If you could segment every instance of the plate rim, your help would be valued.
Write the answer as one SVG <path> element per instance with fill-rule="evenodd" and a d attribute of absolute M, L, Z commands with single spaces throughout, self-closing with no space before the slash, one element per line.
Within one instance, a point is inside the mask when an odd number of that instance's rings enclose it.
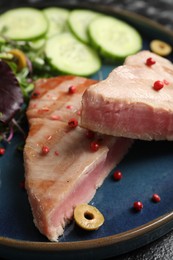
<path fill-rule="evenodd" d="M 73 251 L 84 249 L 90 249 L 98 247 L 113 245 L 116 243 L 123 242 L 139 237 L 147 233 L 151 232 L 160 227 L 163 225 L 169 224 L 169 223 L 173 222 L 173 211 L 170 212 L 165 214 L 145 224 L 127 231 L 105 237 L 87 240 L 82 241 L 62 242 L 43 242 L 31 241 L 19 240 L 11 238 L 4 237 L 0 236 L 0 242 L 2 245 L 11 246 L 21 249 L 21 245 L 23 250 L 24 249 L 31 250 L 36 250 L 38 249 L 44 251 L 48 249 L 52 251 L 72 250 Z"/>

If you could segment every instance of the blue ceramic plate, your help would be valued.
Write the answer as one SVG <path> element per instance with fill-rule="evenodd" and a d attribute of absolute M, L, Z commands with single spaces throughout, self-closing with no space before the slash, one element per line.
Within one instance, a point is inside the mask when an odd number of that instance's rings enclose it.
<path fill-rule="evenodd" d="M 92 232 L 83 231 L 77 227 L 72 223 L 67 227 L 64 234 L 61 238 L 59 243 L 54 243 L 50 242 L 43 236 L 39 232 L 34 226 L 31 212 L 26 192 L 19 187 L 19 183 L 24 179 L 24 172 L 22 152 L 18 151 L 18 147 L 23 141 L 21 134 L 16 134 L 11 143 L 6 148 L 6 154 L 0 157 L 0 256 L 12 259 L 99 259 L 113 256 L 133 250 L 154 240 L 165 234 L 173 228 L 173 206 L 172 202 L 173 194 L 173 146 L 172 142 L 152 142 L 136 141 L 129 153 L 119 165 L 118 168 L 123 174 L 123 178 L 120 182 L 115 182 L 112 177 L 112 172 L 108 177 L 91 202 L 91 204 L 99 208 L 105 217 L 105 223 L 99 230 Z M 79 7 L 93 8 L 98 11 L 102 11 L 120 18 L 134 25 L 140 32 L 143 37 L 143 49 L 149 49 L 149 43 L 153 38 L 158 38 L 170 43 L 173 45 L 173 33 L 154 23 L 143 17 L 123 11 L 119 11 L 112 7 L 102 6 L 98 5 L 96 6 L 82 5 Z M 138 213 L 134 212 L 132 207 L 135 200 L 143 201 L 144 209 Z M 100 71 L 104 79 L 113 68 L 111 65 L 104 65 Z M 152 202 L 151 198 L 154 193 L 158 193 L 161 198 L 161 203 L 156 203 Z M 76 5 L 70 5 L 69 8 L 76 8 Z M 98 78 L 98 72 L 93 78 Z"/>

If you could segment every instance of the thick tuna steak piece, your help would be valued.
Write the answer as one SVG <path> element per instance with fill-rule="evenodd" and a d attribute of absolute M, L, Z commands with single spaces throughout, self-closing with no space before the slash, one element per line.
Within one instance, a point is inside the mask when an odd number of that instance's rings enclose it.
<path fill-rule="evenodd" d="M 151 139 L 160 140 L 173 140 L 173 64 L 167 60 L 148 51 L 142 51 L 135 55 L 128 57 L 125 62 L 125 65 L 115 68 L 106 79 L 91 86 L 86 90 L 83 96 L 82 103 L 81 126 L 105 134 L 117 136 L 122 136 L 136 139 L 153 140 Z M 163 89 L 157 90 L 153 87 L 159 87 L 159 83 L 156 81 L 161 81 L 161 86 L 163 83 Z M 152 57 L 153 64 L 147 60 Z"/>
<path fill-rule="evenodd" d="M 101 185 L 111 169 L 117 165 L 127 152 L 133 140 L 126 138 L 118 138 L 96 134 L 95 135 L 87 130 L 80 128 L 76 123 L 79 119 L 82 94 L 89 85 L 95 83 L 95 81 L 83 78 L 71 76 L 61 76 L 54 78 L 40 80 L 36 82 L 34 92 L 28 108 L 27 114 L 30 126 L 29 132 L 24 150 L 24 155 L 26 188 L 34 219 L 35 224 L 42 234 L 52 241 L 57 241 L 59 237 L 63 234 L 65 225 L 73 218 L 73 213 L 74 207 L 78 204 L 91 201 L 97 189 Z M 94 151 L 90 148 L 93 141 L 96 141 L 99 145 L 99 149 Z M 74 123 L 69 125 L 69 121 Z"/>

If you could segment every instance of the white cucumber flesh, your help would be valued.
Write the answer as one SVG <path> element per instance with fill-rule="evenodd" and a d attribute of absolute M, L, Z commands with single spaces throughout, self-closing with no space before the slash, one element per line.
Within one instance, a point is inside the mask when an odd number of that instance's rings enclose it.
<path fill-rule="evenodd" d="M 64 8 L 54 7 L 51 7 L 43 9 L 43 12 L 47 18 L 49 23 L 49 27 L 47 32 L 46 37 L 49 38 L 55 35 L 69 30 L 68 29 L 67 21 L 70 11 Z"/>
<path fill-rule="evenodd" d="M 22 7 L 24 8 L 16 8 L 8 11 L 0 15 L 0 31 L 2 35 L 10 39 L 15 40 L 23 41 L 22 40 L 26 41 L 42 37 L 46 32 L 48 28 L 48 23 L 46 18 L 43 13 L 39 10 L 34 8 L 26 7 Z"/>
<path fill-rule="evenodd" d="M 77 40 L 71 33 L 63 33 L 58 35 L 57 35 L 48 39 L 45 48 L 45 52 L 47 57 L 52 65 L 61 72 L 67 74 L 71 74 L 81 76 L 88 76 L 93 74 L 99 70 L 101 66 L 101 62 L 99 57 L 97 53 L 93 49 Z"/>
<path fill-rule="evenodd" d="M 68 19 L 68 23 L 71 30 L 77 38 L 83 42 L 88 44 L 90 41 L 89 37 L 88 36 L 88 27 L 91 22 L 92 21 L 96 18 L 102 15 L 98 13 L 90 10 L 86 10 L 80 9 L 79 10 L 75 10 L 71 11 L 71 12 Z"/>
<path fill-rule="evenodd" d="M 92 42 L 95 47 L 99 50 L 101 54 L 107 58 L 111 57 L 114 58 L 124 58 L 129 55 L 133 54 L 139 51 L 142 47 L 142 39 L 140 35 L 137 30 L 128 24 L 120 20 L 113 17 L 105 16 L 103 16 L 96 19 L 92 22 L 90 23 L 89 28 L 89 34 Z"/>

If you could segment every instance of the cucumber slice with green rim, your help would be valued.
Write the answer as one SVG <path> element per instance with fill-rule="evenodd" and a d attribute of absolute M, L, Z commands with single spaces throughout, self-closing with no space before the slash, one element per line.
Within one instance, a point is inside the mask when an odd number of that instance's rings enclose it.
<path fill-rule="evenodd" d="M 62 8 L 54 7 L 51 7 L 43 9 L 43 12 L 46 16 L 49 22 L 49 28 L 47 34 L 46 33 L 47 38 L 52 37 L 52 36 L 69 30 L 68 29 L 67 21 L 70 11 L 66 9 Z"/>
<path fill-rule="evenodd" d="M 0 16 L 0 31 L 2 35 L 13 40 L 24 40 L 26 41 L 38 38 L 43 36 L 46 32 L 48 28 L 48 23 L 46 18 L 42 12 L 41 11 L 34 8 L 27 7 L 25 8 L 17 8 L 10 10 L 6 12 Z"/>
<path fill-rule="evenodd" d="M 89 37 L 88 36 L 88 26 L 92 20 L 102 15 L 98 13 L 93 11 L 88 10 L 84 10 L 80 9 L 79 10 L 75 10 L 71 11 L 71 12 L 68 19 L 68 23 L 71 30 L 78 39 L 85 43 L 89 43 L 90 41 Z"/>
<path fill-rule="evenodd" d="M 74 36 L 70 33 L 63 33 L 58 35 L 57 35 L 48 39 L 45 48 L 45 52 L 48 59 L 49 59 L 51 64 L 62 73 L 75 75 L 82 76 L 88 76 L 93 74 L 99 70 L 101 66 L 101 62 L 99 57 L 95 51 L 93 49 L 77 40 L 75 36 Z"/>
<path fill-rule="evenodd" d="M 100 52 L 104 57 L 109 58 L 118 58 L 123 59 L 127 56 L 135 53 L 139 51 L 142 47 L 142 39 L 140 35 L 135 28 L 124 22 L 115 18 L 107 16 L 103 16 L 96 19 L 90 23 L 89 28 L 89 35 L 93 44 Z"/>

